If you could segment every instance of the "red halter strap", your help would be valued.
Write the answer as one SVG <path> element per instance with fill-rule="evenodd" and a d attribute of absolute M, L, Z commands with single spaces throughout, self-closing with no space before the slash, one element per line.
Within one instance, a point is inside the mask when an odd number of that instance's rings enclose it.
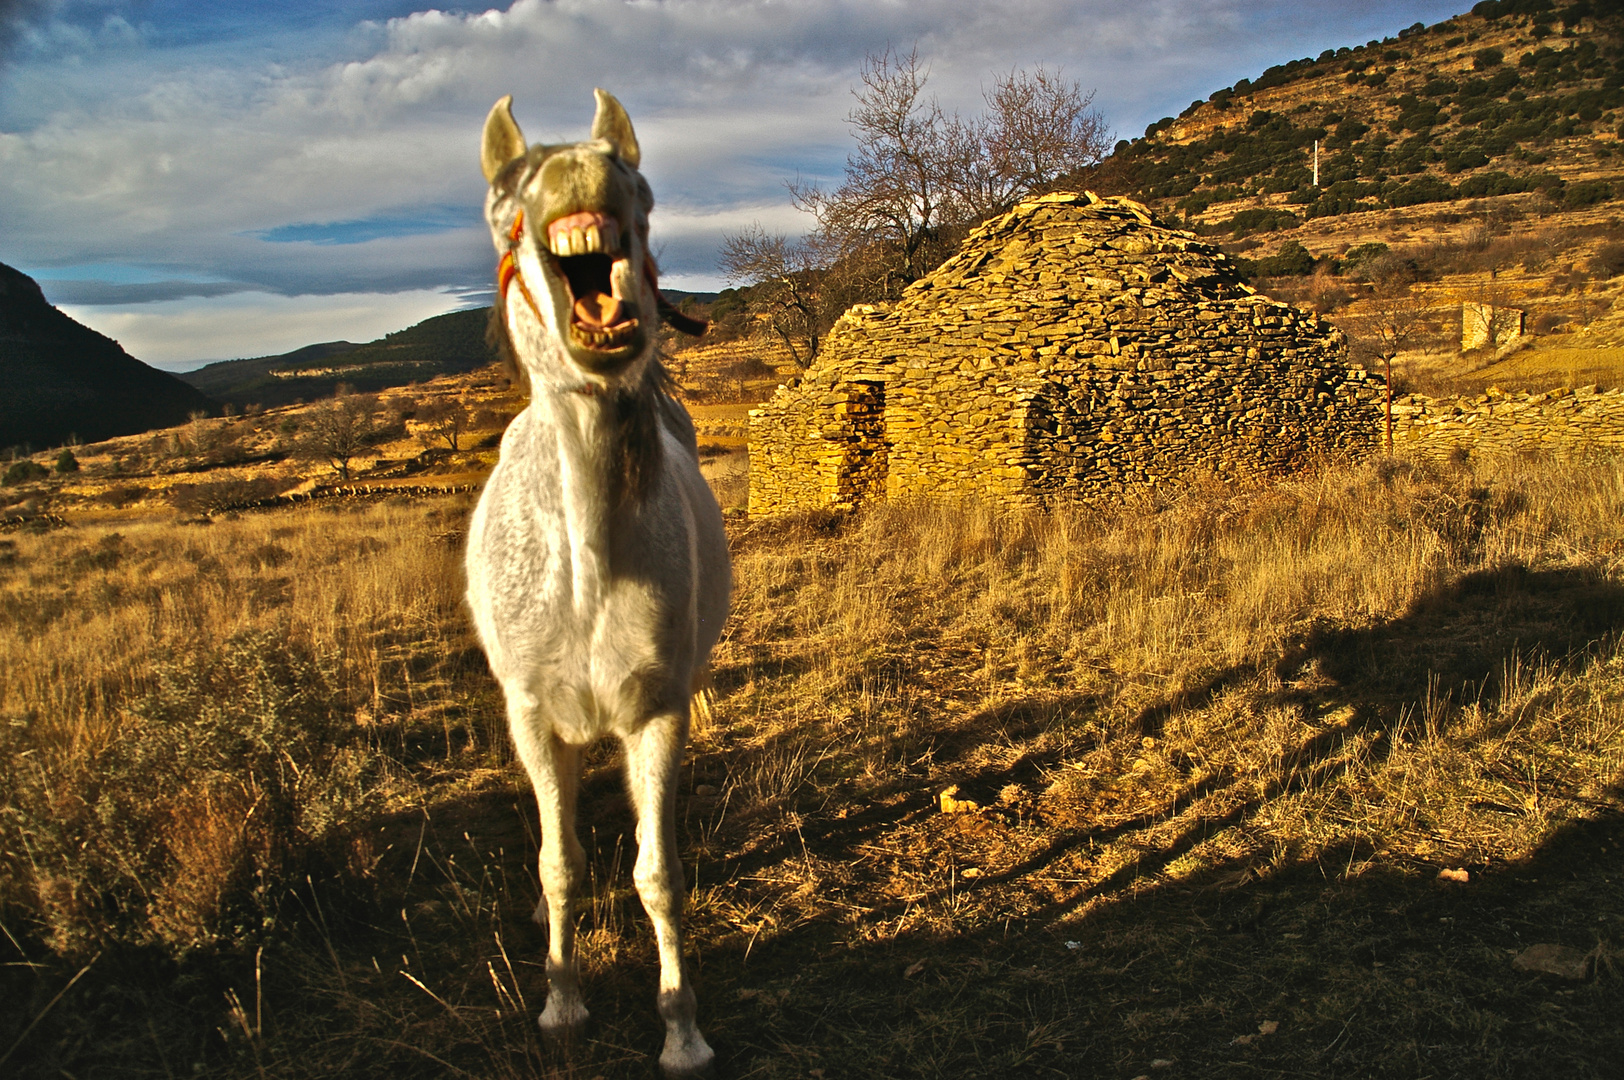
<path fill-rule="evenodd" d="M 508 290 L 511 284 L 517 281 L 522 296 L 540 322 L 541 313 L 520 272 L 515 256 L 515 251 L 524 230 L 524 214 L 521 210 L 517 213 L 509 235 L 511 248 L 500 257 L 497 270 L 500 299 L 505 310 Z"/>

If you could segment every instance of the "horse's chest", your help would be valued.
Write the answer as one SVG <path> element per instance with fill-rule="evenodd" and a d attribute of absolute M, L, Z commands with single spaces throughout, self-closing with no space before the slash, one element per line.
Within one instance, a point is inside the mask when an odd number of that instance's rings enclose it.
<path fill-rule="evenodd" d="M 571 742 L 581 742 L 634 725 L 669 694 L 673 630 L 669 603 L 648 580 L 613 574 L 604 561 L 576 552 L 543 534 L 511 535 L 488 525 L 474 538 L 480 547 L 470 560 L 470 600 L 493 671 L 505 685 L 520 687 L 545 705 L 555 728 Z"/>

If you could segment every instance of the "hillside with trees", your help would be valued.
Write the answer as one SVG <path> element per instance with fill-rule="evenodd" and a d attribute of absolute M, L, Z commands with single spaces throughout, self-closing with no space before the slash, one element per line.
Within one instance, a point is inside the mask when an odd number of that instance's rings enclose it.
<path fill-rule="evenodd" d="M 268 407 L 332 396 L 342 383 L 364 393 L 429 380 L 437 376 L 470 372 L 491 363 L 494 358 L 483 341 L 489 307 L 452 312 L 434 317 L 364 345 L 336 342 L 311 345 L 283 355 L 219 362 L 182 375 L 182 379 L 218 400 L 242 407 L 253 403 Z"/>
<path fill-rule="evenodd" d="M 1120 143 L 1098 178 L 1200 225 L 1222 225 L 1236 236 L 1357 212 L 1538 191 L 1557 210 L 1590 207 L 1624 193 L 1618 135 L 1624 94 L 1624 5 L 1579 3 L 1558 10 L 1547 0 L 1489 0 L 1467 14 L 1430 27 L 1417 23 L 1392 39 L 1332 50 L 1267 69 L 1255 82 L 1246 78 L 1149 126 L 1143 139 Z M 1211 220 L 1214 207 L 1224 210 L 1223 221 Z M 1240 216 L 1267 205 L 1275 211 Z"/>

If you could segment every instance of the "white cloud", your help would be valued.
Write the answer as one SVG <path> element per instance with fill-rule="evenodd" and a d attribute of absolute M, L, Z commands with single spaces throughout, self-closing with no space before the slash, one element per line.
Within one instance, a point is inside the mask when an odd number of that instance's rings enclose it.
<path fill-rule="evenodd" d="M 315 296 L 286 296 L 247 291 L 217 298 L 177 300 L 138 305 L 100 306 L 62 305 L 62 310 L 78 321 L 119 342 L 129 354 L 152 365 L 173 370 L 188 370 L 206 361 L 281 354 L 312 343 L 337 340 L 365 343 L 417 322 L 462 307 L 458 296 L 439 290 L 414 290 L 391 293 L 344 293 Z"/>

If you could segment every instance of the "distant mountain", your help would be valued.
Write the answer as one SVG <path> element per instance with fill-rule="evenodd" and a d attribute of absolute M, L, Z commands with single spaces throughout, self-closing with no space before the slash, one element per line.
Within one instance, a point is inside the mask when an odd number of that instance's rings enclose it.
<path fill-rule="evenodd" d="M 185 422 L 193 411 L 215 409 L 215 404 L 199 390 L 128 355 L 118 343 L 78 323 L 52 306 L 33 279 L 6 264 L 0 264 L 0 397 L 0 448 L 26 445 L 36 450 L 64 443 L 71 435 L 91 442 L 117 435 L 128 435 Z"/>
<path fill-rule="evenodd" d="M 248 404 L 252 389 L 263 384 L 275 385 L 273 372 L 309 370 L 323 362 L 360 348 L 358 344 L 346 340 L 309 345 L 285 354 L 263 357 L 216 362 L 188 372 L 178 373 L 177 377 L 198 389 L 219 399 L 239 404 Z M 298 394 L 294 394 L 285 401 L 251 398 L 262 404 L 272 405 L 290 403 Z M 305 396 L 320 397 L 320 393 Z"/>
<path fill-rule="evenodd" d="M 483 342 L 489 307 L 440 315 L 360 346 L 342 341 L 311 345 L 282 355 L 218 362 L 177 377 L 222 402 L 276 406 L 333 395 L 340 383 L 368 392 L 429 380 L 439 375 L 468 372 L 489 364 L 495 359 Z"/>
<path fill-rule="evenodd" d="M 662 287 L 660 291 L 666 300 L 675 305 L 680 306 L 684 300 L 690 299 L 703 308 L 713 303 L 719 298 L 720 294 L 716 292 L 694 292 L 678 289 Z"/>
<path fill-rule="evenodd" d="M 368 392 L 429 380 L 439 375 L 469 372 L 496 361 L 484 342 L 490 307 L 439 315 L 373 342 L 359 345 L 344 341 L 310 345 L 286 354 L 219 362 L 177 376 L 218 400 L 241 406 L 255 403 L 269 407 L 331 396 L 340 383 Z M 701 313 L 719 294 L 669 289 L 661 291 L 675 305 L 690 299 Z"/>

